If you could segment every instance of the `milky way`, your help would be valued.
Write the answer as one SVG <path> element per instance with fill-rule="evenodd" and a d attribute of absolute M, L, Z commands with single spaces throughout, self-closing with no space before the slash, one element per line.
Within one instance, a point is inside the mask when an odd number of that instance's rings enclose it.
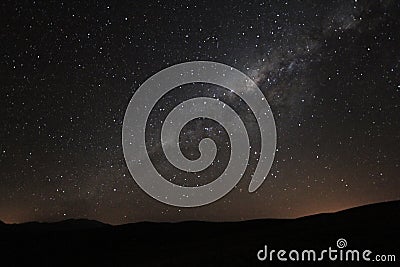
<path fill-rule="evenodd" d="M 152 1 L 26 3 L 2 2 L 0 70 L 2 83 L 0 103 L 3 126 L 0 131 L 0 221 L 19 222 L 35 220 L 50 221 L 72 218 L 90 218 L 113 223 L 122 223 L 146 220 L 165 221 L 194 220 L 239 220 L 270 217 L 295 217 L 315 213 L 333 211 L 367 203 L 400 199 L 400 154 L 397 148 L 400 140 L 400 92 L 399 57 L 400 7 L 398 1 L 300 1 L 276 2 L 254 1 L 168 1 L 164 3 Z M 193 97 L 205 96 L 219 99 L 234 109 L 243 120 L 250 136 L 250 161 L 244 177 L 230 193 L 215 203 L 195 209 L 181 209 L 162 204 L 145 194 L 131 178 L 123 157 L 121 135 L 125 110 L 134 93 L 148 77 L 171 65 L 194 60 L 204 60 L 224 63 L 244 72 L 255 81 L 271 106 L 277 126 L 277 149 L 274 164 L 264 184 L 253 194 L 248 193 L 247 188 L 260 151 L 259 130 L 253 114 L 238 96 L 225 88 L 204 84 L 188 84 L 169 93 L 156 104 L 147 123 L 146 138 L 148 154 L 158 170 L 174 183 L 195 186 L 210 182 L 223 172 L 230 155 L 229 139 L 222 126 L 212 120 L 198 119 L 188 123 L 181 132 L 180 141 L 183 154 L 191 160 L 199 157 L 198 145 L 201 138 L 211 137 L 217 145 L 218 152 L 212 166 L 199 173 L 187 173 L 178 170 L 167 161 L 162 149 L 160 133 L 163 121 L 176 105 Z M 244 92 L 255 88 L 243 87 Z"/>

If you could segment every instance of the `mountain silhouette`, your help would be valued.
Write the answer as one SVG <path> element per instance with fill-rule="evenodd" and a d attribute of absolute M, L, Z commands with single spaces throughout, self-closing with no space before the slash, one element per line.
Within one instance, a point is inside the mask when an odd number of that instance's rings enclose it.
<path fill-rule="evenodd" d="M 264 219 L 236 222 L 205 222 L 193 221 L 174 223 L 161 223 L 143 222 L 114 226 L 91 220 L 72 219 L 54 223 L 41 223 L 35 222 L 11 225 L 0 223 L 0 253 L 2 266 L 51 266 L 297 266 L 297 264 L 311 266 L 399 266 L 400 258 L 400 201 L 392 201 L 353 208 L 335 213 L 321 214 L 294 219 Z M 299 250 L 312 249 L 316 251 L 331 248 L 338 249 L 336 241 L 344 238 L 347 243 L 346 249 L 371 250 L 374 255 L 395 255 L 396 262 L 361 262 L 330 261 L 298 263 L 278 261 L 276 257 L 273 261 L 259 261 L 256 254 L 267 245 L 269 249 Z"/>

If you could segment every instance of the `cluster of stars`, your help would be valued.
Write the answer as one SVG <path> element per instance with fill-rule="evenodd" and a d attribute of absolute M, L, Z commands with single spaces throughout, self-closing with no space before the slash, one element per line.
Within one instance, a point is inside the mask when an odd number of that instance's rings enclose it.
<path fill-rule="evenodd" d="M 2 87 L 0 102 L 2 122 L 0 153 L 0 220 L 15 222 L 36 220 L 51 221 L 69 218 L 90 218 L 115 223 L 145 220 L 170 221 L 191 219 L 206 220 L 246 219 L 268 217 L 293 217 L 345 208 L 360 204 L 400 198 L 398 173 L 400 164 L 400 156 L 397 147 L 400 137 L 398 114 L 400 109 L 399 42 L 396 34 L 400 29 L 398 17 L 400 6 L 394 1 L 335 1 L 327 3 L 270 2 L 258 1 L 200 2 L 123 1 L 115 4 L 97 2 L 77 3 L 68 2 L 52 3 L 5 3 L 2 24 L 2 53 L 0 60 Z M 179 172 L 167 164 L 160 141 L 160 126 L 170 110 L 185 99 L 196 96 L 209 96 L 225 102 L 241 115 L 251 138 L 250 162 L 242 180 L 232 192 L 214 204 L 195 209 L 179 209 L 161 204 L 147 196 L 134 182 L 125 165 L 121 144 L 121 130 L 125 109 L 135 90 L 149 77 L 163 68 L 190 60 L 210 60 L 230 65 L 244 72 L 256 82 L 270 104 L 277 124 L 278 144 L 274 165 L 264 185 L 252 195 L 246 191 L 259 156 L 260 146 L 258 127 L 244 102 L 238 96 L 226 89 L 208 85 L 189 85 L 164 97 L 156 106 L 148 122 L 146 135 L 149 154 L 156 167 L 174 183 L 195 186 L 212 181 L 223 171 L 229 159 L 229 138 L 221 126 L 210 120 L 194 120 L 184 127 L 180 137 L 180 145 L 185 156 L 193 160 L 199 156 L 198 143 L 202 138 L 211 137 L 220 149 L 211 167 L 203 172 L 194 174 Z"/>

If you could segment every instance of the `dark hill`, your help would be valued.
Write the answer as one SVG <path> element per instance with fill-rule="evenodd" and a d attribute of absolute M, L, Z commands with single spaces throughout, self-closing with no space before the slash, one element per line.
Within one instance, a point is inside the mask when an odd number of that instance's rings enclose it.
<path fill-rule="evenodd" d="M 311 266 L 310 262 L 306 263 L 280 262 L 275 258 L 273 262 L 257 260 L 257 252 L 266 245 L 271 249 L 299 250 L 310 249 L 320 251 L 329 247 L 337 249 L 336 242 L 340 237 L 348 240 L 346 249 L 371 250 L 374 254 L 394 254 L 397 258 L 395 263 L 359 262 L 329 261 L 317 262 L 314 266 L 400 266 L 400 201 L 395 201 L 364 206 L 330 214 L 322 214 L 291 220 L 268 219 L 237 222 L 214 223 L 210 222 L 154 223 L 145 222 L 116 226 L 112 226 L 95 221 L 81 220 L 70 220 L 54 223 L 29 223 L 17 225 L 0 225 L 0 240 L 1 266 L 49 266 L 299 266 Z"/>

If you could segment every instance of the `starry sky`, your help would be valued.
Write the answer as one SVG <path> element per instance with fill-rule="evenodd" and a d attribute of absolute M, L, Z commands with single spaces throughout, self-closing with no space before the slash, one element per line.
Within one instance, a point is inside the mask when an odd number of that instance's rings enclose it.
<path fill-rule="evenodd" d="M 0 14 L 0 72 L 1 76 L 0 103 L 0 220 L 10 223 L 33 221 L 55 221 L 70 218 L 87 218 L 115 224 L 142 221 L 210 220 L 215 221 L 243 220 L 258 218 L 291 218 L 318 213 L 335 211 L 363 204 L 400 199 L 400 119 L 400 3 L 394 0 L 368 1 L 223 1 L 2 1 Z M 211 137 L 218 145 L 218 153 L 212 167 L 198 173 L 188 173 L 177 170 L 166 159 L 159 141 L 162 122 L 175 105 L 193 97 L 206 96 L 217 98 L 227 103 L 242 117 L 251 138 L 250 159 L 245 175 L 231 192 L 216 202 L 199 208 L 179 208 L 160 203 L 143 192 L 132 178 L 126 166 L 122 149 L 122 124 L 126 108 L 135 91 L 147 78 L 168 66 L 194 60 L 207 60 L 227 64 L 245 73 L 256 82 L 271 106 L 277 127 L 277 148 L 274 163 L 264 184 L 251 195 L 247 190 L 260 148 L 260 135 L 255 118 L 238 96 L 223 88 L 202 83 L 183 85 L 185 94 L 173 90 L 160 100 L 152 111 L 146 131 L 146 139 L 149 155 L 159 172 L 174 183 L 190 186 L 205 184 L 215 179 L 223 172 L 230 155 L 229 138 L 221 125 L 209 119 L 195 119 L 184 127 L 180 137 L 182 151 L 190 160 L 199 157 L 198 144 L 203 137 Z"/>

